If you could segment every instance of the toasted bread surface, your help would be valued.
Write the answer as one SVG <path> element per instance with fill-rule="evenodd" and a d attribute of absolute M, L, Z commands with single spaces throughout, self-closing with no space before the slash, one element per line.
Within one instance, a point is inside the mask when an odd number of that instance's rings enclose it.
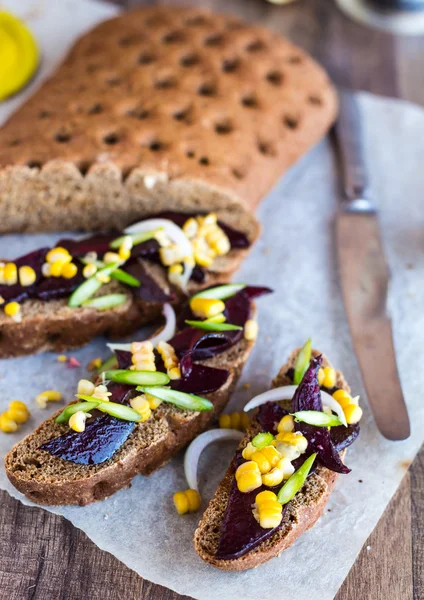
<path fill-rule="evenodd" d="M 224 570 L 235 571 L 245 570 L 256 567 L 274 557 L 278 555 L 297 540 L 304 531 L 312 527 L 322 514 L 336 481 L 337 474 L 321 466 L 317 468 L 315 473 L 309 476 L 303 487 L 288 504 L 283 519 L 282 525 L 276 533 L 250 552 L 236 559 L 224 560 L 215 558 L 219 543 L 221 526 L 225 513 L 234 476 L 234 470 L 230 466 L 223 480 L 218 487 L 215 495 L 209 504 L 196 530 L 194 540 L 195 549 L 202 559 L 213 566 Z M 288 361 L 280 370 L 273 382 L 272 387 L 278 387 L 292 384 L 292 380 L 287 375 L 288 370 L 294 367 L 300 347 L 290 354 Z M 243 448 L 260 429 L 258 424 L 253 420 L 251 427 L 241 442 L 239 448 Z M 336 386 L 350 392 L 350 389 L 341 372 L 337 371 L 337 379 Z M 332 366 L 327 358 L 323 355 L 323 366 Z M 290 409 L 291 403 L 286 401 L 281 403 Z M 314 357 L 320 354 L 317 350 L 313 350 Z M 342 458 L 346 451 L 342 451 Z"/>
<path fill-rule="evenodd" d="M 111 223 L 120 228 L 142 217 L 165 210 L 191 211 L 212 210 L 229 225 L 237 225 L 250 235 L 256 224 L 251 211 L 281 175 L 323 136 L 335 118 L 337 103 L 335 91 L 323 69 L 303 51 L 279 35 L 263 28 L 246 24 L 234 18 L 196 9 L 154 6 L 127 12 L 99 25 L 76 43 L 59 69 L 0 130 L 0 231 L 52 231 L 62 229 L 107 229 Z"/>
<path fill-rule="evenodd" d="M 62 434 L 67 430 L 67 426 L 55 424 L 54 420 L 61 410 L 48 419 L 31 434 L 14 446 L 5 458 L 6 473 L 12 484 L 32 501 L 43 505 L 66 505 L 73 504 L 84 505 L 106 498 L 120 489 L 129 486 L 134 476 L 138 474 L 148 475 L 165 464 L 183 447 L 211 423 L 216 416 L 223 410 L 230 397 L 252 348 L 254 343 L 243 340 L 227 351 L 203 363 L 212 366 L 230 370 L 230 376 L 224 386 L 214 393 L 205 396 L 213 402 L 215 408 L 209 412 L 199 412 L 183 410 L 164 403 L 154 410 L 150 419 L 137 425 L 128 439 L 112 458 L 100 464 L 94 465 L 78 465 L 62 459 L 39 449 L 40 445 Z"/>

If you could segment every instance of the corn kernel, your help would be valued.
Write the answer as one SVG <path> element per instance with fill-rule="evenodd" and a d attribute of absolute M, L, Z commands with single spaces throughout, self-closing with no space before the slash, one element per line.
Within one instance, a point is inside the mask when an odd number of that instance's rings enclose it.
<path fill-rule="evenodd" d="M 36 273 L 34 269 L 32 267 L 28 266 L 23 266 L 19 268 L 19 280 L 21 285 L 25 287 L 28 286 L 32 285 L 36 280 Z"/>
<path fill-rule="evenodd" d="M 129 259 L 131 255 L 131 250 L 127 248 L 125 248 L 122 244 L 121 247 L 119 249 L 119 257 L 120 261 L 125 261 Z"/>
<path fill-rule="evenodd" d="M 101 358 L 100 357 L 96 357 L 89 362 L 87 366 L 87 369 L 89 372 L 94 371 L 98 369 L 102 366 L 103 362 Z"/>
<path fill-rule="evenodd" d="M 272 468 L 276 466 L 281 458 L 280 454 L 274 446 L 269 445 L 261 449 L 260 452 L 263 454 L 270 464 Z"/>
<path fill-rule="evenodd" d="M 281 433 L 277 434 L 276 438 L 277 442 L 281 442 L 281 443 L 294 446 L 299 451 L 302 453 L 306 450 L 307 445 L 307 441 L 305 437 L 298 432 L 287 432 L 285 433 Z"/>
<path fill-rule="evenodd" d="M 59 392 L 54 390 L 47 390 L 36 396 L 35 400 L 38 405 L 42 408 L 45 409 L 47 406 L 47 402 L 52 401 L 54 401 L 53 402 L 62 400 L 63 395 Z"/>
<path fill-rule="evenodd" d="M 76 432 L 81 433 L 85 431 L 85 424 L 86 420 L 89 414 L 82 411 L 78 411 L 71 416 L 68 423 L 70 428 Z"/>
<path fill-rule="evenodd" d="M 2 413 L 0 416 L 0 430 L 5 433 L 13 433 L 17 431 L 18 429 L 18 424 L 7 415 L 7 413 Z"/>
<path fill-rule="evenodd" d="M 260 514 L 259 518 L 259 522 L 261 527 L 267 529 L 271 529 L 281 524 L 282 518 L 282 511 L 278 511 L 278 509 L 273 507 L 273 512 L 267 512 Z"/>
<path fill-rule="evenodd" d="M 226 318 L 224 314 L 223 313 L 219 313 L 219 314 L 214 316 L 207 319 L 206 318 L 206 322 L 211 323 L 224 323 L 226 320 Z"/>
<path fill-rule="evenodd" d="M 118 262 L 120 262 L 120 255 L 114 252 L 106 252 L 103 257 L 103 262 L 106 264 Z"/>
<path fill-rule="evenodd" d="M 257 450 L 257 451 L 253 453 L 251 457 L 251 461 L 253 461 L 257 464 L 259 469 L 262 474 L 267 472 L 271 470 L 271 465 L 266 456 L 259 450 Z"/>
<path fill-rule="evenodd" d="M 205 239 L 201 238 L 195 238 L 192 242 L 194 261 L 200 266 L 207 267 L 211 266 L 213 262 L 216 255 L 215 251 L 211 248 L 210 248 Z"/>
<path fill-rule="evenodd" d="M 290 415 L 285 415 L 280 421 L 277 428 L 279 433 L 286 433 L 294 431 L 294 420 L 292 416 Z"/>
<path fill-rule="evenodd" d="M 138 342 L 133 342 L 131 345 L 131 351 L 133 354 L 136 353 L 143 351 L 147 353 L 149 353 L 153 352 L 154 348 L 152 343 L 148 340 L 144 341 Z"/>
<path fill-rule="evenodd" d="M 200 495 L 197 490 L 192 489 L 188 489 L 185 493 L 188 500 L 189 508 L 189 512 L 196 512 L 200 507 L 201 503 L 201 499 Z"/>
<path fill-rule="evenodd" d="M 57 357 L 57 361 L 61 363 L 64 363 L 68 361 L 66 360 L 68 360 L 66 355 L 62 354 L 63 355 L 58 355 Z"/>
<path fill-rule="evenodd" d="M 253 341 L 256 340 L 258 333 L 258 324 L 255 320 L 250 319 L 246 321 L 244 329 L 244 338 L 249 341 Z"/>
<path fill-rule="evenodd" d="M 131 250 L 133 247 L 133 241 L 130 235 L 128 235 L 123 238 L 120 248 L 126 249 L 127 250 Z"/>
<path fill-rule="evenodd" d="M 257 470 L 248 470 L 242 473 L 237 479 L 237 485 L 239 490 L 243 493 L 248 493 L 256 489 L 262 485 L 261 473 L 257 467 Z M 236 476 L 240 468 L 240 466 L 236 472 Z M 248 464 L 247 462 L 243 464 Z"/>
<path fill-rule="evenodd" d="M 146 393 L 145 396 L 148 401 L 151 411 L 159 407 L 162 402 L 162 400 L 150 394 Z"/>
<path fill-rule="evenodd" d="M 54 261 L 56 262 L 50 263 L 50 276 L 55 277 L 61 277 L 63 268 L 67 264 L 65 261 L 59 260 Z"/>
<path fill-rule="evenodd" d="M 331 388 L 330 389 L 334 387 L 336 383 L 336 370 L 331 367 L 326 367 L 323 369 L 324 373 L 324 377 L 322 385 L 327 388 Z"/>
<path fill-rule="evenodd" d="M 72 263 L 69 263 L 64 265 L 61 272 L 61 276 L 65 278 L 66 279 L 70 279 L 76 276 L 78 272 L 78 268 L 76 264 Z"/>
<path fill-rule="evenodd" d="M 146 421 L 150 417 L 152 413 L 149 402 L 145 395 L 140 395 L 130 400 L 130 404 L 133 409 L 141 415 L 141 422 Z"/>
<path fill-rule="evenodd" d="M 353 404 L 349 404 L 345 409 L 344 407 L 344 412 L 346 419 L 347 423 L 350 425 L 358 423 L 362 416 L 363 412 L 361 408 L 357 405 L 352 403 Z"/>
<path fill-rule="evenodd" d="M 93 392 L 94 394 L 95 387 L 94 383 L 86 379 L 80 379 L 78 383 L 77 389 L 77 393 L 81 395 L 92 396 Z"/>
<path fill-rule="evenodd" d="M 51 273 L 50 264 L 46 262 L 46 263 L 43 264 L 41 270 L 43 276 L 46 277 L 50 277 L 51 275 Z"/>
<path fill-rule="evenodd" d="M 92 393 L 92 396 L 97 399 L 102 401 L 103 402 L 108 402 L 109 398 L 112 394 L 112 393 L 108 391 L 107 387 L 104 385 L 97 385 Z"/>
<path fill-rule="evenodd" d="M 25 403 L 17 400 L 9 402 L 9 408 L 7 412 L 7 416 L 18 424 L 22 424 L 26 422 L 30 417 L 30 413 Z"/>
<path fill-rule="evenodd" d="M 279 525 L 282 519 L 282 505 L 279 503 L 275 494 L 269 491 L 260 492 L 256 497 L 253 512 L 255 518 L 263 528 L 273 528 Z"/>
<path fill-rule="evenodd" d="M 170 266 L 174 264 L 182 261 L 184 257 L 183 256 L 180 248 L 174 244 L 166 247 L 160 247 L 159 252 L 161 263 L 165 266 Z"/>
<path fill-rule="evenodd" d="M 183 274 L 184 270 L 182 265 L 180 264 L 175 264 L 171 266 L 170 266 L 168 270 L 168 276 L 170 283 L 177 286 L 180 284 L 181 278 L 182 273 Z"/>
<path fill-rule="evenodd" d="M 186 496 L 185 492 L 176 492 L 173 496 L 173 501 L 178 514 L 182 515 L 187 513 L 189 509 L 189 504 L 188 499 Z"/>
<path fill-rule="evenodd" d="M 16 317 L 20 312 L 21 308 L 19 303 L 14 301 L 7 303 L 4 307 L 4 313 L 8 316 L 12 317 Z"/>
<path fill-rule="evenodd" d="M 186 236 L 190 239 L 194 238 L 197 233 L 198 229 L 198 225 L 197 221 L 193 218 L 189 218 L 184 224 L 182 228 L 183 231 Z"/>
<path fill-rule="evenodd" d="M 160 228 L 160 229 L 156 230 L 154 237 L 161 247 L 168 247 L 172 245 L 172 243 L 170 239 L 164 230 Z"/>
<path fill-rule="evenodd" d="M 96 274 L 96 276 L 97 280 L 103 284 L 105 284 L 109 283 L 111 279 L 110 276 L 109 276 L 104 273 L 100 272 Z"/>
<path fill-rule="evenodd" d="M 164 341 L 160 341 L 157 346 L 157 350 L 161 357 L 167 370 L 167 373 L 170 378 L 175 380 L 181 378 L 181 372 L 179 366 L 179 362 L 175 350 L 171 345 Z"/>
<path fill-rule="evenodd" d="M 69 262 L 71 259 L 69 252 L 65 248 L 61 247 L 56 247 L 47 252 L 46 257 L 46 261 L 51 264 L 57 261 Z"/>
<path fill-rule="evenodd" d="M 238 430 L 240 430 L 241 426 L 241 418 L 240 413 L 236 412 L 235 412 L 230 415 L 231 419 L 231 428 Z"/>
<path fill-rule="evenodd" d="M 3 305 L 5 302 L 4 298 L 2 298 L 4 297 L 0 295 L 0 305 Z"/>
<path fill-rule="evenodd" d="M 277 501 L 277 495 L 269 490 L 266 490 L 261 492 L 256 496 L 255 501 L 256 505 L 258 506 L 262 503 L 269 500 L 273 501 Z"/>
<path fill-rule="evenodd" d="M 263 485 L 270 487 L 273 487 L 278 485 L 283 481 L 284 475 L 283 477 L 283 473 L 280 469 L 276 468 L 273 468 L 273 469 L 266 473 L 262 475 L 262 481 Z"/>
<path fill-rule="evenodd" d="M 203 217 L 199 217 L 198 219 L 201 224 L 207 226 L 213 226 L 217 224 L 217 217 L 216 213 L 208 213 L 207 215 Z"/>
<path fill-rule="evenodd" d="M 98 257 L 98 256 L 97 252 L 93 251 L 89 251 L 84 257 L 85 262 L 90 263 L 97 261 Z"/>
<path fill-rule="evenodd" d="M 174 368 L 170 368 L 167 373 L 171 380 L 176 380 L 181 378 L 181 371 L 179 367 L 172 367 Z"/>
<path fill-rule="evenodd" d="M 257 450 L 257 449 L 250 441 L 243 450 L 242 453 L 243 458 L 244 458 L 248 461 L 250 461 L 252 456 Z"/>
<path fill-rule="evenodd" d="M 323 386 L 324 379 L 325 377 L 324 370 L 321 366 L 321 368 L 319 368 L 317 377 L 318 379 L 318 383 L 320 387 Z"/>
<path fill-rule="evenodd" d="M 219 427 L 225 429 L 231 429 L 231 416 L 228 414 L 221 414 L 219 417 Z"/>
<path fill-rule="evenodd" d="M 141 361 L 137 361 L 132 367 L 130 367 L 131 370 L 144 371 L 148 371 L 155 372 L 156 370 L 156 365 L 152 362 L 149 360 L 145 360 Z"/>
<path fill-rule="evenodd" d="M 89 278 L 96 274 L 97 270 L 97 266 L 95 264 L 91 263 L 86 265 L 85 265 L 83 269 L 83 274 L 84 278 L 88 279 Z"/>
<path fill-rule="evenodd" d="M 14 285 L 17 283 L 18 279 L 18 271 L 15 263 L 6 263 L 4 267 L 3 275 L 5 280 L 6 285 Z"/>
<path fill-rule="evenodd" d="M 0 284 L 4 284 L 6 283 L 4 274 L 4 270 L 5 264 L 4 262 L 0 262 Z"/>
<path fill-rule="evenodd" d="M 221 313 L 225 310 L 225 306 L 224 302 L 220 300 L 204 298 L 200 297 L 193 297 L 190 302 L 190 307 L 193 312 L 197 316 L 201 318 L 210 318 L 215 316 Z"/>
<path fill-rule="evenodd" d="M 259 472 L 259 469 L 257 463 L 253 461 L 249 461 L 242 463 L 237 469 L 235 475 L 236 480 L 237 480 L 243 475 L 248 472 Z"/>

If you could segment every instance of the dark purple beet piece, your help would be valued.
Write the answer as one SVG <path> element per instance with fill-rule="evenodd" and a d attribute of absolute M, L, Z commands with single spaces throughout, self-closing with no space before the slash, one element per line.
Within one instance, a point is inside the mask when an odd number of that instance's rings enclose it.
<path fill-rule="evenodd" d="M 267 402 L 259 407 L 258 414 L 257 412 L 256 418 L 264 432 L 269 432 L 276 436 L 277 433 L 277 428 L 278 424 L 283 417 L 289 412 L 283 408 L 276 402 Z"/>
<path fill-rule="evenodd" d="M 97 252 L 99 259 L 107 252 L 111 250 L 110 245 L 111 242 L 122 234 L 118 232 L 115 234 L 100 234 L 91 236 L 80 240 L 66 239 L 59 240 L 56 245 L 57 246 L 65 248 L 73 257 L 81 257 L 90 252 Z"/>
<path fill-rule="evenodd" d="M 42 279 L 37 286 L 34 297 L 46 301 L 69 297 L 72 293 L 85 279 L 82 274 L 82 265 L 78 265 L 78 272 L 75 277 L 68 279 L 61 277 L 51 277 Z"/>
<path fill-rule="evenodd" d="M 39 448 L 72 463 L 90 465 L 102 463 L 112 457 L 115 452 L 120 449 L 134 429 L 135 423 L 115 418 L 97 411 L 93 413 L 93 418 L 87 421 L 85 432 L 79 433 L 70 430 L 64 434 L 44 444 Z M 109 400 L 117 403 L 128 404 L 131 397 L 138 394 L 132 386 L 109 383 L 108 390 L 113 393 Z"/>
<path fill-rule="evenodd" d="M 173 300 L 175 296 L 172 294 L 167 294 L 147 272 L 142 263 L 136 259 L 132 259 L 124 265 L 123 269 L 141 282 L 140 287 L 135 288 L 131 288 L 134 295 L 146 302 L 158 303 L 162 304 Z"/>
<path fill-rule="evenodd" d="M 36 274 L 36 281 L 30 286 L 22 286 L 18 283 L 12 286 L 4 285 L 0 285 L 0 296 L 7 302 L 16 301 L 21 302 L 29 298 L 34 297 L 34 293 L 37 288 L 38 282 L 42 276 L 41 270 L 42 266 L 45 261 L 45 257 L 50 248 L 45 247 L 27 254 L 13 261 L 18 268 L 22 266 L 29 266 L 33 268 Z"/>
<path fill-rule="evenodd" d="M 116 350 L 114 351 L 118 361 L 118 368 L 127 370 L 132 364 L 132 353 L 130 352 L 125 351 L 121 350 Z"/>
<path fill-rule="evenodd" d="M 305 458 L 315 452 L 318 452 L 318 461 L 323 465 L 329 469 L 336 472 L 346 474 L 350 472 L 350 469 L 344 465 L 331 439 L 330 431 L 324 427 L 318 427 L 302 423 L 295 423 L 295 429 L 303 434 L 308 441 L 308 446 Z M 311 360 L 311 363 L 295 393 L 292 402 L 293 412 L 313 410 L 314 411 L 323 411 L 320 390 L 318 382 L 318 371 L 322 362 L 322 357 L 320 356 Z"/>
<path fill-rule="evenodd" d="M 229 376 L 229 372 L 224 369 L 219 369 L 197 364 L 193 364 L 191 369 L 188 375 L 184 375 L 178 380 L 171 381 L 170 385 L 172 389 L 186 393 L 199 394 L 201 395 L 215 392 L 225 384 Z"/>

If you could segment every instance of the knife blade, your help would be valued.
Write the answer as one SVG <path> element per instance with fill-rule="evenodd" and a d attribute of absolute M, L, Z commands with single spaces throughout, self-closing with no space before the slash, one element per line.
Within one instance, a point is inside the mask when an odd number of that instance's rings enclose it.
<path fill-rule="evenodd" d="M 385 438 L 392 440 L 406 439 L 410 434 L 410 425 L 397 367 L 393 341 L 391 320 L 388 309 L 388 298 L 390 283 L 390 273 L 385 257 L 380 234 L 377 210 L 372 199 L 362 145 L 361 119 L 358 105 L 352 94 L 342 91 L 340 97 L 340 115 L 335 127 L 335 136 L 341 162 L 344 186 L 344 196 L 336 216 L 336 241 L 342 294 L 354 347 L 367 395 L 377 426 Z"/>

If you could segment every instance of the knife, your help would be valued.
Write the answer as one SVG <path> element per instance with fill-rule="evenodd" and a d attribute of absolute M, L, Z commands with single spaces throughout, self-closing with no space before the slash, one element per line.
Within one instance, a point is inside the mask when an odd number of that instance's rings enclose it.
<path fill-rule="evenodd" d="M 336 216 L 336 241 L 342 294 L 354 346 L 367 395 L 377 426 L 385 438 L 392 440 L 406 439 L 410 434 L 409 419 L 401 387 L 394 351 L 391 322 L 387 304 L 390 280 L 390 273 L 385 257 L 379 230 L 377 209 L 371 196 L 362 144 L 361 121 L 358 105 L 352 94 L 342 91 L 340 97 L 340 115 L 334 131 L 342 168 L 344 188 L 344 196 Z"/>

